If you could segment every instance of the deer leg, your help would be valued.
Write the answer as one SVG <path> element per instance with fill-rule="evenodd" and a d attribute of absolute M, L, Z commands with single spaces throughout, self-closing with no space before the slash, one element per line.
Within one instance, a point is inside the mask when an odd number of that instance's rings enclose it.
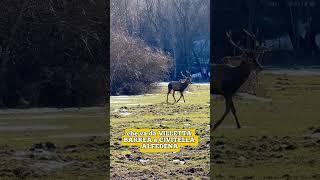
<path fill-rule="evenodd" d="M 182 92 L 181 93 L 182 97 L 185 103 L 185 101 L 184 96 Z"/>
<path fill-rule="evenodd" d="M 230 101 L 229 103 L 230 99 L 229 98 L 225 98 L 225 104 L 226 108 L 224 113 L 220 120 L 215 124 L 214 125 L 213 130 L 215 130 L 222 122 L 225 118 L 226 116 L 230 111 Z"/>
<path fill-rule="evenodd" d="M 166 101 L 168 104 L 168 97 L 170 93 L 170 90 L 167 94 L 167 101 Z"/>
<path fill-rule="evenodd" d="M 178 101 L 182 98 L 180 97 L 183 97 L 182 91 L 181 93 L 180 91 L 180 96 L 177 102 L 180 102 Z"/>
<path fill-rule="evenodd" d="M 241 127 L 237 117 L 235 108 L 233 102 L 232 98 L 231 98 L 229 103 L 230 103 L 231 110 L 234 117 L 236 121 L 237 127 L 239 130 Z"/>
<path fill-rule="evenodd" d="M 175 91 L 173 91 L 173 97 L 175 101 L 176 102 L 177 102 L 174 95 L 175 95 Z"/>

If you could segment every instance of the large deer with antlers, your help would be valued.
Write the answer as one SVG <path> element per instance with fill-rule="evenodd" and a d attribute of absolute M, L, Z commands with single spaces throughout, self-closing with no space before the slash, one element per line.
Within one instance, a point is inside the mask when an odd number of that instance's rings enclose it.
<path fill-rule="evenodd" d="M 225 64 L 213 64 L 211 68 L 212 68 L 212 80 L 210 88 L 211 94 L 224 96 L 225 100 L 225 112 L 216 124 L 214 124 L 213 129 L 214 130 L 222 123 L 228 113 L 231 111 L 235 119 L 237 126 L 237 128 L 241 128 L 239 121 L 236 114 L 236 110 L 232 99 L 234 95 L 237 91 L 248 78 L 251 72 L 256 71 L 258 72 L 262 70 L 262 67 L 259 61 L 267 50 L 261 47 L 257 48 L 249 49 L 245 49 L 239 46 L 232 40 L 230 32 L 226 32 L 227 37 L 230 43 L 236 48 L 241 51 L 241 56 L 227 57 L 222 60 L 229 61 L 240 60 L 240 65 L 236 66 L 233 66 Z M 256 45 L 256 39 L 254 35 L 245 30 L 243 31 L 254 40 Z"/>
<path fill-rule="evenodd" d="M 173 91 L 172 95 L 175 101 L 175 102 L 179 102 L 179 101 L 182 97 L 185 103 L 185 101 L 183 93 L 185 90 L 189 85 L 190 84 L 192 84 L 192 77 L 190 72 L 189 71 L 185 71 L 187 72 L 187 76 L 184 75 L 181 70 L 181 74 L 184 79 L 179 81 L 171 81 L 168 85 L 167 102 L 168 104 L 168 97 L 171 92 L 172 91 Z M 175 96 L 175 91 L 179 91 L 180 93 L 180 98 L 177 100 L 176 101 L 174 94 Z"/>

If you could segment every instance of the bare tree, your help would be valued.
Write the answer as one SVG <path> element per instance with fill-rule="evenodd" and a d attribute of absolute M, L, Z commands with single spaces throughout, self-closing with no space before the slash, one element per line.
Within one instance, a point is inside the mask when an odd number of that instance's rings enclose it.
<path fill-rule="evenodd" d="M 165 79 L 167 75 L 171 65 L 171 58 L 165 54 L 159 49 L 153 50 L 147 47 L 143 41 L 135 38 L 130 37 L 127 33 L 111 32 L 111 52 L 110 57 L 111 61 L 110 68 L 111 70 L 110 75 L 111 93 L 115 95 L 116 94 L 134 94 L 145 93 L 152 87 L 151 84 L 158 81 Z"/>
<path fill-rule="evenodd" d="M 194 49 L 194 41 L 198 38 L 205 38 L 209 39 L 209 0 L 175 0 L 171 1 L 151 0 L 132 0 L 128 2 L 125 0 L 113 0 L 110 6 L 119 6 L 117 7 L 112 7 L 111 19 L 113 23 L 114 29 L 119 29 L 119 27 L 133 37 L 138 37 L 144 40 L 148 46 L 153 47 L 160 48 L 171 55 L 174 59 L 174 72 L 171 74 L 176 77 L 180 70 L 192 69 L 193 66 L 198 66 L 197 59 L 193 53 L 197 49 Z M 197 52 L 196 56 L 202 56 L 202 53 Z M 208 59 L 208 55 L 204 55 Z M 199 69 L 199 67 L 193 69 Z"/>

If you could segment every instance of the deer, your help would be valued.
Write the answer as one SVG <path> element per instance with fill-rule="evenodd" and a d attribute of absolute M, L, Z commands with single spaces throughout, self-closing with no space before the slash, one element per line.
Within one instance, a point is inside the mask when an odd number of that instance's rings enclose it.
<path fill-rule="evenodd" d="M 260 47 L 259 49 L 245 49 L 238 45 L 233 41 L 231 36 L 231 32 L 226 32 L 226 35 L 230 43 L 242 53 L 238 56 L 228 57 L 224 57 L 223 61 L 234 61 L 240 60 L 240 64 L 236 66 L 233 66 L 229 64 L 211 64 L 212 72 L 212 79 L 210 89 L 211 95 L 222 95 L 225 100 L 225 111 L 221 118 L 214 124 L 213 129 L 214 130 L 221 124 L 231 109 L 233 115 L 236 122 L 237 128 L 240 129 L 241 127 L 237 116 L 235 107 L 233 101 L 233 97 L 239 88 L 245 83 L 249 76 L 253 72 L 257 73 L 263 70 L 262 66 L 259 61 L 267 50 L 268 49 Z M 256 40 L 255 36 L 248 32 L 249 31 L 244 30 L 245 33 L 253 39 Z"/>
<path fill-rule="evenodd" d="M 174 99 L 175 102 L 173 103 L 179 102 L 179 101 L 182 97 L 185 103 L 185 99 L 183 93 L 190 84 L 192 84 L 192 77 L 190 72 L 189 71 L 185 71 L 187 72 L 187 76 L 184 75 L 181 70 L 181 74 L 184 79 L 183 79 L 179 81 L 173 81 L 169 82 L 168 86 L 167 101 L 168 104 L 168 97 L 171 92 L 172 91 L 173 91 L 172 95 Z M 175 95 L 175 91 L 179 91 L 180 93 L 180 97 L 177 101 L 176 99 L 174 95 Z"/>

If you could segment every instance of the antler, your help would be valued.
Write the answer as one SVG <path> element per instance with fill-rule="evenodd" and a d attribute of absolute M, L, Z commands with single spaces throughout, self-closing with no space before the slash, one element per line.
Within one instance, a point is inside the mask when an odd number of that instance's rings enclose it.
<path fill-rule="evenodd" d="M 190 77 L 192 76 L 190 72 L 188 71 L 185 72 L 188 74 L 189 78 Z"/>
<path fill-rule="evenodd" d="M 250 37 L 254 40 L 256 41 L 256 36 L 254 34 L 250 33 L 245 29 L 242 30 Z"/>
<path fill-rule="evenodd" d="M 252 33 L 251 33 L 245 29 L 242 30 L 254 41 L 254 47 L 255 49 L 257 44 L 262 44 L 257 40 L 256 36 Z"/>
<path fill-rule="evenodd" d="M 229 41 L 233 46 L 237 48 L 241 51 L 245 51 L 246 50 L 236 44 L 232 39 L 232 38 L 230 33 L 232 32 L 226 32 L 226 36 L 227 36 Z"/>
<path fill-rule="evenodd" d="M 181 70 L 180 72 L 183 78 L 187 78 L 183 73 Z"/>

